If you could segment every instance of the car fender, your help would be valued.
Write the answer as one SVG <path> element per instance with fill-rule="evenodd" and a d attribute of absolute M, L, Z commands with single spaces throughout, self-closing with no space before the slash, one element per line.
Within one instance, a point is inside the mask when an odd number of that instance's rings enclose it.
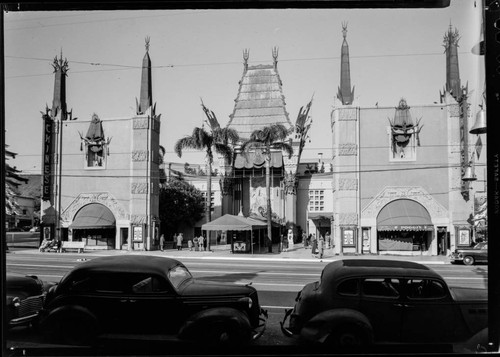
<path fill-rule="evenodd" d="M 304 324 L 304 325 L 300 332 L 301 338 L 314 342 L 324 343 L 332 332 L 337 328 L 341 328 L 346 325 L 355 326 L 361 330 L 366 336 L 370 343 L 373 339 L 373 330 L 370 322 L 366 316 L 360 312 L 352 309 L 340 308 L 342 309 L 333 309 L 324 311 L 316 315 Z"/>
<path fill-rule="evenodd" d="M 242 312 L 236 309 L 224 307 L 217 307 L 200 311 L 190 316 L 181 327 L 179 331 L 179 338 L 185 338 L 187 339 L 203 334 L 203 329 L 216 322 L 224 321 L 231 323 L 240 328 L 246 333 L 250 334 L 251 330 L 251 326 L 248 317 Z"/>
<path fill-rule="evenodd" d="M 98 333 L 97 329 L 99 325 L 97 317 L 89 310 L 83 306 L 77 305 L 64 305 L 66 306 L 61 306 L 47 312 L 43 316 L 40 322 L 40 327 L 41 331 L 44 331 L 49 334 L 51 333 L 50 328 L 53 323 L 58 323 L 58 320 L 63 316 L 67 318 L 68 316 L 72 318 L 82 318 L 86 319 L 95 328 L 93 332 L 96 334 Z"/>

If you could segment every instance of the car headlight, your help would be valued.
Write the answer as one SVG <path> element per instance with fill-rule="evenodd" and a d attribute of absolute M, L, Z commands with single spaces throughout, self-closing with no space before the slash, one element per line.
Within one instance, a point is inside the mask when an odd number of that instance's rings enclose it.
<path fill-rule="evenodd" d="M 246 297 L 239 299 L 239 303 L 240 302 L 244 304 L 247 304 L 248 305 L 248 309 L 251 309 L 253 305 L 253 300 L 249 297 Z"/>
<path fill-rule="evenodd" d="M 12 302 L 13 306 L 17 308 L 21 305 L 21 301 L 19 297 L 14 297 L 12 300 Z"/>

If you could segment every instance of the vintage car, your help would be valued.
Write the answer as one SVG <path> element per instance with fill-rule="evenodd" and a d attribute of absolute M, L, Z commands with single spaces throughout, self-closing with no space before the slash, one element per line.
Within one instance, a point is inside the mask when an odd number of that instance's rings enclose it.
<path fill-rule="evenodd" d="M 460 262 L 466 265 L 473 265 L 476 263 L 488 263 L 488 242 L 480 242 L 472 247 L 458 248 L 454 252 L 450 254 L 449 259 L 452 264 Z"/>
<path fill-rule="evenodd" d="M 36 322 L 39 312 L 42 308 L 49 285 L 41 280 L 36 276 L 28 276 L 12 273 L 7 273 L 6 278 L 6 314 L 9 327 L 24 325 L 29 325 Z"/>
<path fill-rule="evenodd" d="M 119 336 L 148 335 L 163 336 L 170 341 L 201 341 L 200 346 L 212 345 L 225 346 L 248 343 L 257 338 L 264 332 L 267 312 L 260 307 L 257 292 L 252 286 L 194 280 L 187 268 L 179 261 L 166 257 L 135 255 L 121 255 L 96 258 L 79 264 L 65 275 L 58 284 L 49 291 L 41 316 L 40 327 L 46 340 L 65 344 L 80 345 L 93 345 L 106 336 Z"/>
<path fill-rule="evenodd" d="M 369 345 L 408 344 L 451 344 L 455 342 L 467 340 L 487 327 L 487 289 L 449 288 L 443 278 L 432 269 L 417 263 L 402 261 L 363 259 L 336 260 L 327 265 L 322 272 L 320 281 L 308 284 L 298 293 L 294 308 L 286 311 L 281 327 L 284 334 L 307 343 L 321 344 L 343 348 L 355 348 Z"/>

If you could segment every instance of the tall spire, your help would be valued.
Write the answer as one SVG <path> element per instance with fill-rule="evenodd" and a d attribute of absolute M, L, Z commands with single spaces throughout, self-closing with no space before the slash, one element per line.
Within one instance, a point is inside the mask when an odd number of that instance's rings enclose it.
<path fill-rule="evenodd" d="M 341 72 L 340 85 L 338 91 L 337 98 L 341 101 L 343 105 L 348 105 L 352 104 L 354 97 L 354 87 L 351 88 L 350 72 L 349 49 L 348 44 L 346 39 L 347 33 L 347 23 L 343 22 L 342 25 L 343 41 L 341 49 Z"/>
<path fill-rule="evenodd" d="M 141 86 L 140 93 L 140 99 L 136 110 L 138 114 L 143 114 L 153 105 L 152 92 L 152 82 L 151 61 L 149 56 L 150 38 L 146 36 L 145 42 L 146 52 L 142 64 Z M 152 115 L 154 115 L 154 108 L 152 108 Z"/>
<path fill-rule="evenodd" d="M 68 112 L 67 113 L 66 92 L 66 78 L 68 69 L 68 63 L 67 59 L 63 59 L 61 49 L 61 54 L 59 59 L 55 57 L 52 65 L 54 69 L 55 76 L 54 89 L 53 101 L 52 108 L 51 112 L 53 117 L 60 115 L 62 120 L 66 120 Z"/>
<path fill-rule="evenodd" d="M 446 80 L 445 91 L 449 92 L 455 99 L 459 100 L 462 96 L 462 92 L 460 79 L 458 59 L 458 42 L 460 38 L 457 28 L 453 31 L 451 23 L 450 24 L 448 31 L 444 36 L 443 45 L 445 47 L 446 59 Z"/>

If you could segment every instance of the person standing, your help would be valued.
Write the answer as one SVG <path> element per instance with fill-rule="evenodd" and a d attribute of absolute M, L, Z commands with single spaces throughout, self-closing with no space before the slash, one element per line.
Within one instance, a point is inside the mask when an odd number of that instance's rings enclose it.
<path fill-rule="evenodd" d="M 324 248 L 333 248 L 333 240 L 331 238 L 329 231 L 327 231 L 325 237 L 325 243 L 326 247 Z"/>
<path fill-rule="evenodd" d="M 188 241 L 188 245 L 189 251 L 192 251 L 193 249 L 193 242 L 190 238 Z"/>
<path fill-rule="evenodd" d="M 207 249 L 208 238 L 206 237 L 204 237 L 203 244 L 203 250 L 206 251 Z"/>
<path fill-rule="evenodd" d="M 304 248 L 307 248 L 307 236 L 306 232 L 303 232 L 302 235 L 302 240 Z"/>
<path fill-rule="evenodd" d="M 173 243 L 177 249 L 177 233 L 174 233 L 173 238 Z"/>
<path fill-rule="evenodd" d="M 179 251 L 182 250 L 183 237 L 182 233 L 179 233 L 177 236 L 177 248 Z"/>
<path fill-rule="evenodd" d="M 199 250 L 202 251 L 204 246 L 204 239 L 203 235 L 200 235 L 199 239 L 198 237 Z"/>
<path fill-rule="evenodd" d="M 315 256 L 317 248 L 317 241 L 315 233 L 314 235 L 313 233 L 311 238 L 312 250 L 312 255 Z"/>
<path fill-rule="evenodd" d="M 318 253 L 319 259 L 321 259 L 323 258 L 323 254 L 325 245 L 325 241 L 323 236 L 321 234 L 318 241 Z"/>
<path fill-rule="evenodd" d="M 159 242 L 161 252 L 162 251 L 164 251 L 164 247 L 165 239 L 163 234 L 161 234 Z"/>
<path fill-rule="evenodd" d="M 282 235 L 282 250 L 285 252 L 289 251 L 288 250 L 288 238 L 284 235 Z"/>

